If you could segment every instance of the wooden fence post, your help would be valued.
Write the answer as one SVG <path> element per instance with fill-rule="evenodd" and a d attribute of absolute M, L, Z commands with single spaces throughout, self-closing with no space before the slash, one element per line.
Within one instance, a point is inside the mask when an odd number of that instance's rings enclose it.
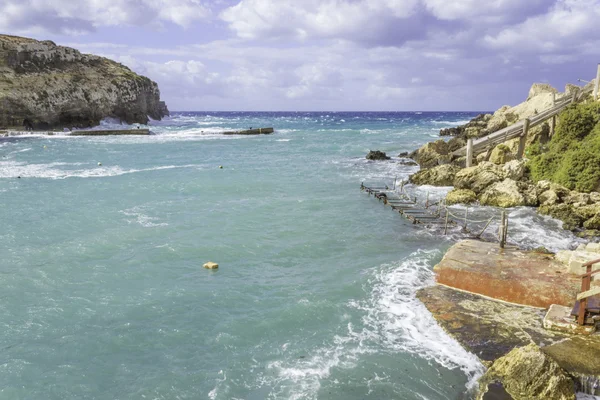
<path fill-rule="evenodd" d="M 446 209 L 445 224 L 444 235 L 448 234 L 447 233 L 448 226 L 448 222 L 449 212 L 447 207 Z"/>
<path fill-rule="evenodd" d="M 523 125 L 523 131 L 519 141 L 518 151 L 517 153 L 517 157 L 519 160 L 523 158 L 526 143 L 528 131 L 529 129 L 530 121 L 529 119 L 525 119 Z"/>
<path fill-rule="evenodd" d="M 594 99 L 595 101 L 598 100 L 599 93 L 600 89 L 600 62 L 598 65 L 597 75 L 595 83 L 594 92 Z"/>
<path fill-rule="evenodd" d="M 556 115 L 552 117 L 550 129 L 550 135 L 548 136 L 552 137 L 554 134 L 556 126 Z M 556 93 L 553 93 L 553 106 L 557 105 L 556 104 Z"/>
<path fill-rule="evenodd" d="M 505 241 L 506 235 L 505 236 L 506 223 L 506 212 L 502 210 L 502 213 L 499 230 L 499 234 L 500 248 L 504 249 L 505 245 Z"/>
<path fill-rule="evenodd" d="M 466 167 L 468 168 L 472 166 L 473 156 L 473 140 L 474 139 L 470 138 L 467 140 L 466 159 Z"/>

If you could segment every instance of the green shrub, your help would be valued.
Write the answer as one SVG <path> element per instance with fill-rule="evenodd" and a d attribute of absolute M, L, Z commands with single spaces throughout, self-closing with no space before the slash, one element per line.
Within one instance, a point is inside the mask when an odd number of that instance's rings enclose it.
<path fill-rule="evenodd" d="M 546 179 L 558 183 L 572 190 L 587 192 L 600 189 L 600 103 L 571 105 L 559 115 L 559 122 L 556 131 L 548 145 L 544 146 L 536 143 L 528 148 L 529 154 L 532 158 L 529 165 L 532 178 L 537 181 Z"/>

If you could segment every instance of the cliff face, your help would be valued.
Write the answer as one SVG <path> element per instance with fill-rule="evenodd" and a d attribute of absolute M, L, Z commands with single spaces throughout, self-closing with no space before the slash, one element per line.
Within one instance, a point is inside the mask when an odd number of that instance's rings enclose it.
<path fill-rule="evenodd" d="M 74 49 L 57 45 L 50 41 L 39 41 L 26 38 L 4 35 L 0 35 L 0 126 L 23 126 L 25 120 L 36 128 L 45 129 L 55 127 L 86 127 L 96 125 L 105 117 L 114 117 L 128 123 L 148 123 L 148 118 L 159 119 L 169 114 L 164 102 L 160 101 L 160 93 L 156 83 L 145 77 L 136 74 L 121 64 L 105 58 L 81 53 Z"/>

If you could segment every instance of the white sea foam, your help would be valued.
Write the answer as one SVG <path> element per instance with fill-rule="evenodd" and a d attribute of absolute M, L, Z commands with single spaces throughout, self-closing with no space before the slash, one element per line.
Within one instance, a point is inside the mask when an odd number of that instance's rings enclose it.
<path fill-rule="evenodd" d="M 472 386 L 484 370 L 477 357 L 464 349 L 440 327 L 425 307 L 416 297 L 417 290 L 435 284 L 431 264 L 432 259 L 440 255 L 438 250 L 426 251 L 422 250 L 412 254 L 398 265 L 385 265 L 380 269 L 374 271 L 374 284 L 370 298 L 361 303 L 355 303 L 356 307 L 367 311 L 364 318 L 365 330 L 361 335 L 381 341 L 385 346 L 394 350 L 412 353 L 450 369 L 460 368 L 469 378 L 468 388 Z"/>
<path fill-rule="evenodd" d="M 104 166 L 92 167 L 84 169 L 71 169 L 74 167 L 84 165 L 80 163 L 60 163 L 60 162 L 44 164 L 28 164 L 24 162 L 20 162 L 10 160 L 6 161 L 0 161 L 0 179 L 5 178 L 33 178 L 56 179 L 79 178 L 91 178 L 110 177 L 133 173 L 181 168 L 201 167 L 195 164 L 178 166 L 174 165 L 160 166 L 142 169 L 124 169 L 119 166 Z M 72 167 L 71 168 L 59 168 L 61 167 Z"/>
<path fill-rule="evenodd" d="M 440 327 L 426 308 L 416 297 L 416 290 L 434 284 L 431 263 L 432 259 L 439 256 L 439 251 L 418 251 L 400 263 L 393 265 L 383 265 L 370 271 L 370 292 L 365 300 L 348 302 L 349 307 L 359 310 L 363 313 L 362 326 L 356 326 L 347 321 L 347 334 L 334 336 L 331 342 L 311 352 L 311 356 L 304 359 L 280 360 L 271 362 L 266 366 L 275 373 L 268 375 L 269 384 L 277 388 L 277 393 L 271 393 L 270 398 L 280 399 L 316 399 L 323 381 L 329 379 L 333 369 L 350 369 L 355 367 L 362 355 L 378 353 L 383 349 L 401 353 L 409 353 L 436 363 L 448 369 L 460 369 L 468 378 L 467 388 L 472 388 L 480 375 L 484 372 L 484 368 L 476 356 L 466 351 Z M 348 320 L 343 316 L 342 321 Z"/>
<path fill-rule="evenodd" d="M 431 121 L 431 123 L 438 125 L 446 125 L 450 127 L 456 127 L 460 125 L 463 125 L 469 122 L 470 122 L 470 120 L 466 120 L 450 121 L 442 120 L 444 121 Z"/>
<path fill-rule="evenodd" d="M 168 223 L 153 222 L 158 220 L 158 218 L 149 216 L 144 213 L 142 207 L 137 206 L 127 210 L 122 210 L 119 212 L 129 217 L 133 217 L 133 219 L 127 219 L 128 222 L 131 223 L 135 222 L 144 227 L 153 227 L 168 226 Z"/>

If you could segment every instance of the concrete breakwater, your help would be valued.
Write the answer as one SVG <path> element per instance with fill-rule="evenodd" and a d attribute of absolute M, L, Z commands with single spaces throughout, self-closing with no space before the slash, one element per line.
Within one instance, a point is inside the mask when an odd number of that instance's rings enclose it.
<path fill-rule="evenodd" d="M 99 130 L 77 131 L 72 131 L 69 136 L 95 136 L 118 135 L 150 135 L 150 130 L 145 128 L 146 129 L 134 129 L 112 130 Z"/>
<path fill-rule="evenodd" d="M 270 134 L 274 132 L 274 128 L 272 127 L 267 127 L 265 128 L 251 128 L 246 130 L 232 131 L 228 131 L 222 133 L 225 135 L 255 135 L 266 134 Z"/>

